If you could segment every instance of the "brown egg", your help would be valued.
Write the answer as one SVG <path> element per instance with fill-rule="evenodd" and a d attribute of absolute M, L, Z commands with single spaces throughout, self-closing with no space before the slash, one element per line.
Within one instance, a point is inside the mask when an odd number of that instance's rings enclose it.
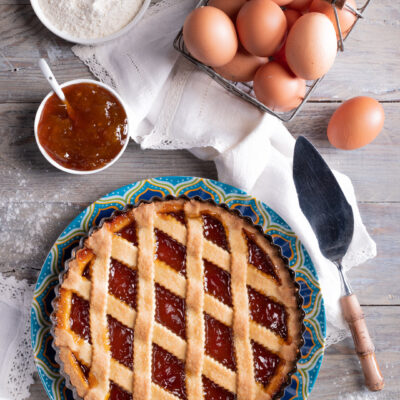
<path fill-rule="evenodd" d="M 240 47 L 234 58 L 227 64 L 221 67 L 214 68 L 215 71 L 222 76 L 227 79 L 236 82 L 248 82 L 253 80 L 258 68 L 268 62 L 268 58 L 255 56 L 249 53 Z"/>
<path fill-rule="evenodd" d="M 313 0 L 309 9 L 310 12 L 319 12 L 325 14 L 330 20 L 334 26 L 337 34 L 337 38 L 339 38 L 339 34 L 338 30 L 334 11 L 332 5 L 324 0 Z M 337 8 L 337 12 L 343 38 L 345 38 L 349 32 L 352 26 L 356 20 L 356 16 L 348 9 L 345 7 L 342 9 Z M 345 2 L 355 9 L 357 9 L 357 6 L 355 0 L 348 0 Z"/>
<path fill-rule="evenodd" d="M 287 20 L 287 28 L 289 32 L 291 28 L 297 20 L 297 19 L 301 17 L 302 15 L 299 11 L 295 10 L 287 9 L 283 11 Z M 284 67 L 289 68 L 286 59 L 285 50 L 286 52 L 286 37 L 285 39 L 282 46 L 277 52 L 272 55 L 273 60 L 277 61 L 278 62 L 284 66 Z"/>
<path fill-rule="evenodd" d="M 234 25 L 230 18 L 222 11 L 214 7 L 207 6 L 194 9 L 188 16 L 185 21 L 183 29 L 183 36 L 186 47 L 192 56 L 204 64 L 214 67 L 225 65 L 232 60 L 236 53 L 238 48 L 238 41 Z"/>
<path fill-rule="evenodd" d="M 289 32 L 286 42 L 286 59 L 290 68 L 298 77 L 308 80 L 312 80 L 320 78 L 330 69 L 334 62 L 337 52 L 337 42 L 335 29 L 329 19 L 324 15 L 320 13 L 307 13 L 297 20 Z"/>
<path fill-rule="evenodd" d="M 294 0 L 273 0 L 277 5 L 281 6 L 285 6 L 292 2 Z"/>
<path fill-rule="evenodd" d="M 294 0 L 287 6 L 291 8 L 291 9 L 295 9 L 300 11 L 304 11 L 308 9 L 312 0 Z"/>
<path fill-rule="evenodd" d="M 211 0 L 208 2 L 208 6 L 212 6 L 222 10 L 223 11 L 233 20 L 235 20 L 238 13 L 240 9 L 247 0 Z"/>
<path fill-rule="evenodd" d="M 294 24 L 302 15 L 299 11 L 290 9 L 287 9 L 283 11 L 287 21 L 287 30 L 289 31 Z"/>
<path fill-rule="evenodd" d="M 236 22 L 237 31 L 241 42 L 244 48 L 252 54 L 262 57 L 267 57 L 275 53 L 282 44 L 286 32 L 287 24 L 285 16 L 279 6 L 271 0 L 250 0 L 243 5 L 238 14 Z"/>
<path fill-rule="evenodd" d="M 383 107 L 379 102 L 372 98 L 364 96 L 359 96 L 346 101 L 334 112 L 329 122 L 327 132 L 328 138 L 331 144 L 339 149 L 350 150 L 356 149 L 366 145 L 375 139 L 381 131 L 383 127 L 385 117 Z"/>
<path fill-rule="evenodd" d="M 253 85 L 256 97 L 260 101 L 273 111 L 284 112 L 289 111 L 297 107 L 302 101 L 305 95 L 306 89 L 306 85 L 305 81 L 295 76 L 287 69 L 278 63 L 273 61 L 272 61 L 267 64 L 259 68 L 255 76 Z"/>

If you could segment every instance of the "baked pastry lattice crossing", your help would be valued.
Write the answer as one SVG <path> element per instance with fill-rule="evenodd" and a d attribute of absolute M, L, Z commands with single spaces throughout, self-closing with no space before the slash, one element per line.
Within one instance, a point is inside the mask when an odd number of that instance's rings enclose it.
<path fill-rule="evenodd" d="M 55 345 L 65 373 L 79 396 L 88 399 L 151 399 L 184 400 L 189 399 L 230 400 L 271 399 L 286 385 L 297 361 L 302 340 L 302 312 L 299 306 L 298 289 L 278 250 L 251 224 L 231 212 L 213 204 L 196 200 L 179 199 L 146 203 L 116 214 L 90 235 L 71 261 L 60 286 L 53 317 Z"/>

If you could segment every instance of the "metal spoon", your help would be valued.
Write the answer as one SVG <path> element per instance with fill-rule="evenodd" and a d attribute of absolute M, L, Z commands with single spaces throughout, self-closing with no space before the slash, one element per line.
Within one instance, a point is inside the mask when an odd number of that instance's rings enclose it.
<path fill-rule="evenodd" d="M 74 120 L 75 115 L 74 111 L 69 103 L 66 98 L 52 71 L 51 70 L 45 59 L 41 58 L 39 61 L 39 67 L 44 76 L 54 91 L 61 101 L 65 104 L 68 115 L 71 120 Z"/>

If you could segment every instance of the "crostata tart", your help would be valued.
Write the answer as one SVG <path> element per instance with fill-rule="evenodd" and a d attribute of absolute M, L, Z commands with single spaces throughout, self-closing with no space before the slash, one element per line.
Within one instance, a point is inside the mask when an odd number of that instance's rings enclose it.
<path fill-rule="evenodd" d="M 298 287 L 278 248 L 248 220 L 224 207 L 195 199 L 179 198 L 140 204 L 115 213 L 88 236 L 69 262 L 61 280 L 54 306 L 53 319 L 54 345 L 65 375 L 78 396 L 85 399 L 136 400 L 162 399 L 171 400 L 233 400 L 272 399 L 281 396 L 300 357 L 304 316 Z"/>

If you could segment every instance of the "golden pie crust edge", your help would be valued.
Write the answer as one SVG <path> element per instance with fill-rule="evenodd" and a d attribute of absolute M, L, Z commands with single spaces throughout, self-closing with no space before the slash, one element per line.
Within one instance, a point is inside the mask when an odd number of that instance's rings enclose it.
<path fill-rule="evenodd" d="M 98 225 L 91 228 L 86 236 L 81 239 L 79 245 L 72 250 L 71 258 L 65 262 L 65 268 L 59 275 L 59 283 L 55 288 L 55 297 L 52 303 L 53 311 L 51 315 L 52 325 L 51 332 L 53 336 L 52 346 L 55 351 L 56 360 L 60 366 L 60 372 L 66 380 L 66 386 L 71 389 L 76 399 L 80 399 L 87 395 L 89 387 L 87 381 L 78 365 L 77 360 L 74 354 L 79 354 L 81 361 L 91 359 L 91 346 L 80 337 L 80 341 L 87 344 L 82 346 L 62 329 L 57 329 L 58 320 L 58 314 L 65 318 L 69 300 L 61 296 L 62 286 L 68 277 L 69 286 L 80 285 L 79 281 L 87 263 L 87 253 L 81 257 L 82 253 L 87 251 L 87 246 L 92 237 L 106 226 L 119 224 L 121 217 L 144 205 L 156 204 L 157 212 L 162 211 L 162 204 L 177 205 L 182 208 L 182 204 L 195 203 L 200 206 L 197 211 L 211 211 L 211 215 L 222 216 L 232 215 L 231 222 L 235 223 L 235 217 L 254 236 L 262 235 L 266 240 L 256 242 L 271 259 L 274 265 L 279 268 L 279 275 L 282 285 L 288 285 L 293 287 L 293 294 L 286 291 L 280 294 L 279 300 L 288 308 L 285 299 L 292 304 L 288 326 L 291 338 L 290 346 L 280 350 L 279 355 L 281 359 L 288 356 L 292 360 L 280 366 L 280 370 L 284 369 L 285 373 L 275 373 L 268 387 L 268 392 L 273 392 L 272 396 L 262 389 L 262 384 L 249 385 L 247 379 L 240 379 L 242 383 L 242 396 L 255 391 L 252 397 L 265 400 L 282 398 L 285 388 L 291 383 L 291 377 L 297 370 L 297 363 L 301 357 L 301 348 L 304 343 L 302 335 L 305 330 L 304 319 L 303 300 L 299 292 L 301 287 L 295 280 L 295 273 L 289 266 L 287 258 L 282 255 L 281 248 L 272 242 L 272 237 L 264 233 L 261 226 L 254 224 L 250 218 L 242 215 L 238 210 L 229 208 L 226 204 L 218 204 L 211 200 L 204 200 L 199 197 L 189 198 L 185 196 L 176 197 L 169 195 L 163 198 L 155 197 L 148 201 L 144 199 L 133 205 L 129 204 L 122 209 L 116 211 L 109 217 L 102 219 Z M 246 360 L 246 351 L 243 362 L 237 363 L 237 373 L 231 371 L 215 360 L 203 366 L 202 373 L 222 387 L 235 393 L 236 375 L 239 371 L 240 365 L 250 365 L 251 358 Z M 101 367 L 97 372 L 98 379 L 107 378 L 113 381 L 113 376 L 122 375 L 127 368 L 103 354 L 104 358 L 96 364 Z M 220 379 L 214 380 L 205 373 L 210 366 L 219 369 L 214 375 L 228 371 L 232 373 L 229 380 L 222 385 Z M 151 382 L 149 385 L 152 399 L 169 399 L 168 392 Z M 251 321 L 246 311 L 250 326 L 247 330 L 246 336 L 251 330 L 251 339 L 258 338 L 265 334 L 265 329 L 257 329 L 258 324 Z M 251 278 L 252 282 L 250 286 L 264 294 L 263 288 L 256 282 L 262 272 L 248 271 L 247 283 Z M 102 398 L 102 393 L 92 389 L 89 398 L 98 399 Z M 216 314 L 228 311 L 216 304 L 209 304 L 216 307 Z M 123 384 L 117 383 L 124 389 L 132 384 L 132 380 L 128 380 Z M 220 321 L 227 324 L 229 317 L 221 316 Z M 263 344 L 264 340 L 256 340 L 271 352 L 271 347 Z M 225 217 L 222 224 L 227 227 Z M 187 371 L 186 372 L 186 386 L 188 386 Z M 172 394 L 170 400 L 177 399 Z M 114 302 L 113 306 L 118 308 L 118 304 Z M 234 340 L 235 352 L 236 354 L 236 340 Z M 116 313 L 125 311 L 116 309 Z M 210 300 L 209 296 L 204 301 Z M 176 356 L 175 352 L 170 352 Z"/>

